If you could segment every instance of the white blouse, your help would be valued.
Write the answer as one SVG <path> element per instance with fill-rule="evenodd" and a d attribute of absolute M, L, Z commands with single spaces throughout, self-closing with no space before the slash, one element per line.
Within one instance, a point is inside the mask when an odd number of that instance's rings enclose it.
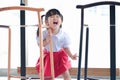
<path fill-rule="evenodd" d="M 61 28 L 58 33 L 56 35 L 52 35 L 52 40 L 53 48 L 53 52 L 57 52 L 58 51 L 62 48 L 69 48 L 70 46 L 70 39 L 67 33 L 63 32 Z M 49 31 L 45 30 L 43 32 L 43 40 L 48 36 L 48 32 Z M 50 47 L 48 43 L 45 47 L 46 50 L 50 51 Z M 38 45 L 40 41 L 39 38 L 40 37 L 37 37 L 37 41 Z"/>

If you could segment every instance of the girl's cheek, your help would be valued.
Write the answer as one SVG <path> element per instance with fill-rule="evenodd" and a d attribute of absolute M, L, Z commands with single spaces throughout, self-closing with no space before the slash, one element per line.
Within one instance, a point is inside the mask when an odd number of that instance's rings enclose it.
<path fill-rule="evenodd" d="M 48 18 L 48 21 L 52 21 L 54 19 L 52 18 Z"/>
<path fill-rule="evenodd" d="M 49 19 L 48 22 L 50 25 L 52 23 L 52 19 Z"/>

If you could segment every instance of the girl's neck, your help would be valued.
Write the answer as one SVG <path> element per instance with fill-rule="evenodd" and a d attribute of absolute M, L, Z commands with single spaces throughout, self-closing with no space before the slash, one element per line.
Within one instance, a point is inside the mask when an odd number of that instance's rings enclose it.
<path fill-rule="evenodd" d="M 54 29 L 51 30 L 53 35 L 56 35 L 59 31 L 61 29 L 55 29 L 53 30 Z"/>

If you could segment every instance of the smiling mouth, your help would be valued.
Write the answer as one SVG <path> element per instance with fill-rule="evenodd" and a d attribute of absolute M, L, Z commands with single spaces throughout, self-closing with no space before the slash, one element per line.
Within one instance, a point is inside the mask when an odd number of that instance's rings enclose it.
<path fill-rule="evenodd" d="M 58 24 L 58 22 L 53 22 L 53 24 Z"/>

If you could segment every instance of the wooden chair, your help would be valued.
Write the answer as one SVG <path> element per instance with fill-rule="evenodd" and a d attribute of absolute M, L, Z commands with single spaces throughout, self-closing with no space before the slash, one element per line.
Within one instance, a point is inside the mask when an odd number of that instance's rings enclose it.
<path fill-rule="evenodd" d="M 6 7 L 0 8 L 0 11 L 14 10 L 25 10 L 37 12 L 38 18 L 38 25 L 39 29 L 40 41 L 40 56 L 41 54 L 40 59 L 40 64 L 41 62 L 40 67 L 40 74 L 41 80 L 44 80 L 44 71 L 43 58 L 42 45 L 43 47 L 42 34 L 42 30 L 41 21 L 40 12 L 45 10 L 43 9 L 45 8 L 37 8 L 22 6 L 9 6 L 11 7 Z M 9 26 L 5 26 L 1 25 L 0 27 L 8 28 L 8 34 L 9 32 L 8 37 L 8 80 L 10 80 L 11 77 L 16 78 L 27 79 L 27 77 L 23 76 L 13 76 L 10 74 L 11 64 L 11 30 Z"/>

